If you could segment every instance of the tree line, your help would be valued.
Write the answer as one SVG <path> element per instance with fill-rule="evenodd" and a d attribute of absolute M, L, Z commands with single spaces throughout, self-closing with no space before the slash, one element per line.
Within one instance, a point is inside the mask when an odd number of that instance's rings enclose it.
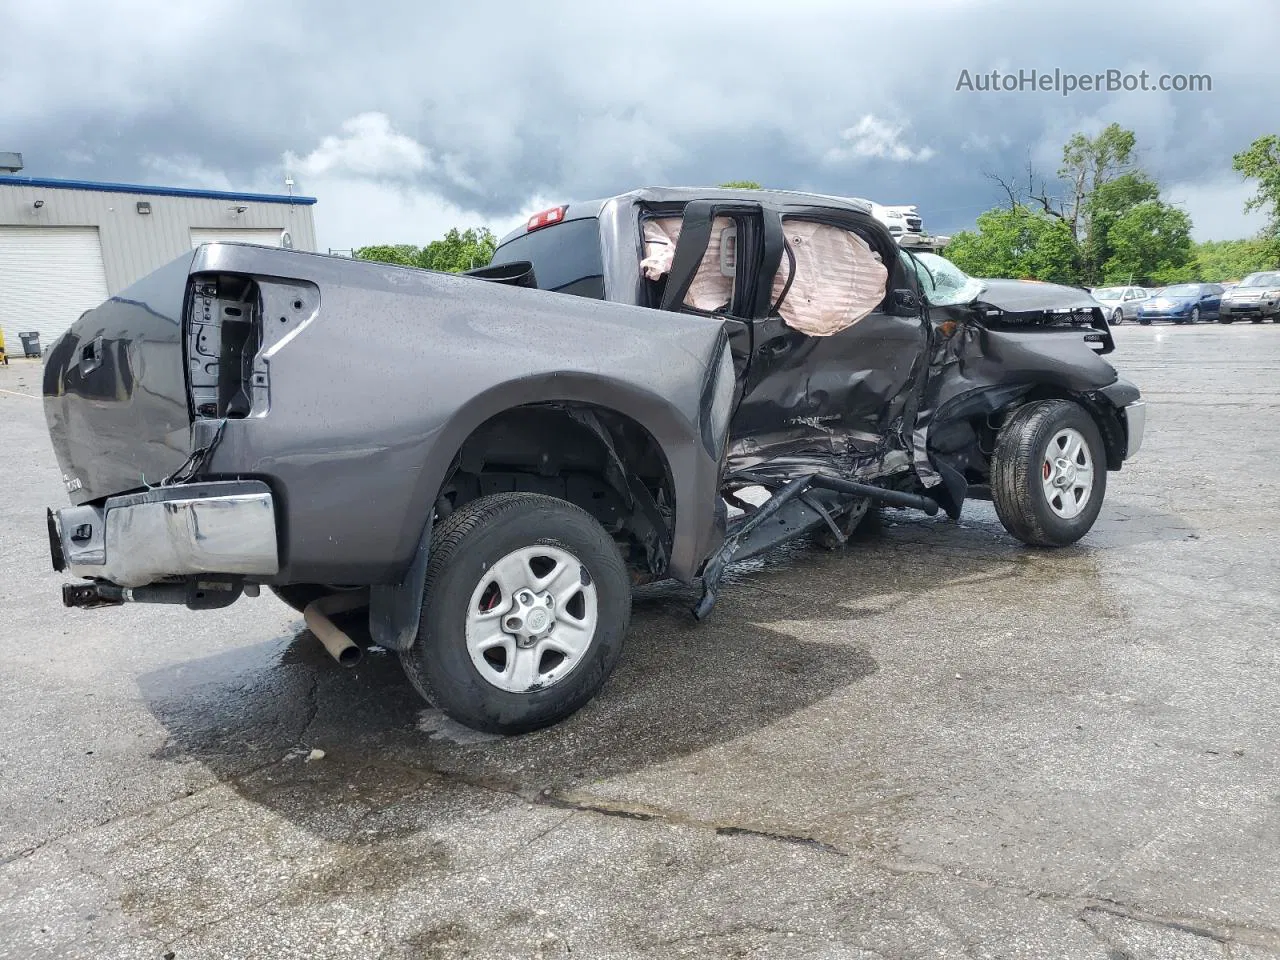
<path fill-rule="evenodd" d="M 1135 162 L 1135 133 L 1113 123 L 1093 138 L 1077 132 L 1065 145 L 1055 184 L 1046 183 L 1031 164 L 1015 179 L 988 172 L 987 176 L 1004 192 L 1007 202 L 978 215 L 975 230 L 957 233 L 945 249 L 946 256 L 971 275 L 1032 279 L 1086 286 L 1135 283 L 1159 285 L 1190 281 L 1225 281 L 1280 265 L 1280 136 L 1263 136 L 1233 158 L 1233 169 L 1258 185 L 1245 210 L 1267 210 L 1269 222 L 1258 236 L 1246 239 L 1193 243 L 1189 215 L 1164 200 L 1157 182 Z"/>
<path fill-rule="evenodd" d="M 487 265 L 493 257 L 498 239 L 487 227 L 462 229 L 451 228 L 443 238 L 419 247 L 410 244 L 374 245 L 357 249 L 352 253 L 356 258 L 372 260 L 445 272 L 461 272 Z"/>

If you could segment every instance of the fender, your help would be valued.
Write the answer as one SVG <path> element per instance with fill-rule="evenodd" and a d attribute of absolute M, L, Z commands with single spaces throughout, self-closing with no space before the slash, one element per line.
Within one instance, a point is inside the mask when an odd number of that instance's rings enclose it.
<path fill-rule="evenodd" d="M 488 420 L 512 408 L 535 403 L 586 403 L 629 417 L 649 431 L 664 456 L 672 478 L 675 515 L 669 573 L 678 579 L 691 579 L 708 552 L 714 548 L 714 509 L 698 505 L 715 503 L 719 479 L 719 464 L 703 443 L 701 405 L 706 392 L 700 382 L 689 392 L 694 401 L 687 412 L 658 394 L 612 377 L 566 370 L 504 382 L 467 400 L 441 429 L 432 445 L 433 453 L 415 483 L 409 516 L 428 517 L 451 464 L 469 436 Z"/>

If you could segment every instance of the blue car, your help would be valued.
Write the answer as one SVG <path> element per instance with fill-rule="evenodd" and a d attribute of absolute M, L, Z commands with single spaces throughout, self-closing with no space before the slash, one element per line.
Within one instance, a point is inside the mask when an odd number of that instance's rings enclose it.
<path fill-rule="evenodd" d="M 1174 285 L 1158 290 L 1148 299 L 1139 304 L 1137 314 L 1139 324 L 1148 325 L 1157 319 L 1166 319 L 1178 324 L 1217 320 L 1219 313 L 1221 300 L 1224 289 L 1220 284 L 1206 283 L 1189 283 Z"/>

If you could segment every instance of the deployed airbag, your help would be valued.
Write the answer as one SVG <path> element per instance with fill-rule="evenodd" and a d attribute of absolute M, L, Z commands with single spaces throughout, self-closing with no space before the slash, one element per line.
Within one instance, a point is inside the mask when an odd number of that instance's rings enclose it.
<path fill-rule="evenodd" d="M 697 310 L 711 312 L 723 308 L 732 301 L 734 279 L 733 266 L 734 262 L 736 229 L 733 219 L 728 217 L 716 217 L 713 221 L 711 235 L 699 267 L 686 295 L 684 305 Z M 669 273 L 682 227 L 682 218 L 674 217 L 650 219 L 644 222 L 644 238 L 645 256 L 641 263 L 642 272 L 650 280 L 657 280 Z"/>
<path fill-rule="evenodd" d="M 848 230 L 810 221 L 791 219 L 784 221 L 784 234 L 795 263 L 795 274 L 788 291 L 787 283 L 791 275 L 790 257 L 784 257 L 773 285 L 774 303 L 787 292 L 777 310 L 788 326 L 811 336 L 830 336 L 846 329 L 870 314 L 885 298 L 888 272 L 880 258 L 860 236 Z"/>
<path fill-rule="evenodd" d="M 772 298 L 783 321 L 791 328 L 811 336 L 828 337 L 848 328 L 871 313 L 885 298 L 889 271 L 863 238 L 846 229 L 805 220 L 789 219 L 783 225 L 790 256 L 785 256 L 773 283 Z M 683 304 L 704 312 L 721 309 L 732 300 L 736 254 L 734 221 L 728 217 L 714 218 L 710 239 Z M 645 277 L 656 282 L 670 272 L 682 225 L 680 217 L 646 219 L 644 223 L 644 256 L 640 266 Z M 790 267 L 794 256 L 794 280 Z"/>

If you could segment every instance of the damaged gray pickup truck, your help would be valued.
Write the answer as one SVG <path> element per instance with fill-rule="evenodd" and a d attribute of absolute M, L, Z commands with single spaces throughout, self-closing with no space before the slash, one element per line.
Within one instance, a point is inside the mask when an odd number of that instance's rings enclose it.
<path fill-rule="evenodd" d="M 330 616 L 366 606 L 372 640 L 399 653 L 410 681 L 428 699 L 466 725 L 507 734 L 539 728 L 568 716 L 595 695 L 618 661 L 630 614 L 632 584 L 663 578 L 702 582 L 696 617 L 710 614 L 728 564 L 808 533 L 841 544 L 875 503 L 958 516 L 965 498 L 989 497 L 1012 536 L 1035 546 L 1069 545 L 1091 529 L 1102 503 L 1108 476 L 1139 448 L 1145 419 L 1139 393 L 1101 357 L 1115 348 L 1103 312 L 1085 291 L 1047 284 L 970 278 L 941 257 L 902 251 L 862 201 L 784 192 L 651 189 L 540 213 L 500 244 L 492 266 L 461 276 L 240 244 L 210 243 L 160 269 L 80 318 L 49 352 L 44 375 L 45 414 L 72 506 L 48 513 L 53 566 L 82 579 L 63 588 L 64 603 L 85 608 L 141 600 L 215 609 L 267 586 L 300 611 L 327 646 L 344 640 Z"/>

